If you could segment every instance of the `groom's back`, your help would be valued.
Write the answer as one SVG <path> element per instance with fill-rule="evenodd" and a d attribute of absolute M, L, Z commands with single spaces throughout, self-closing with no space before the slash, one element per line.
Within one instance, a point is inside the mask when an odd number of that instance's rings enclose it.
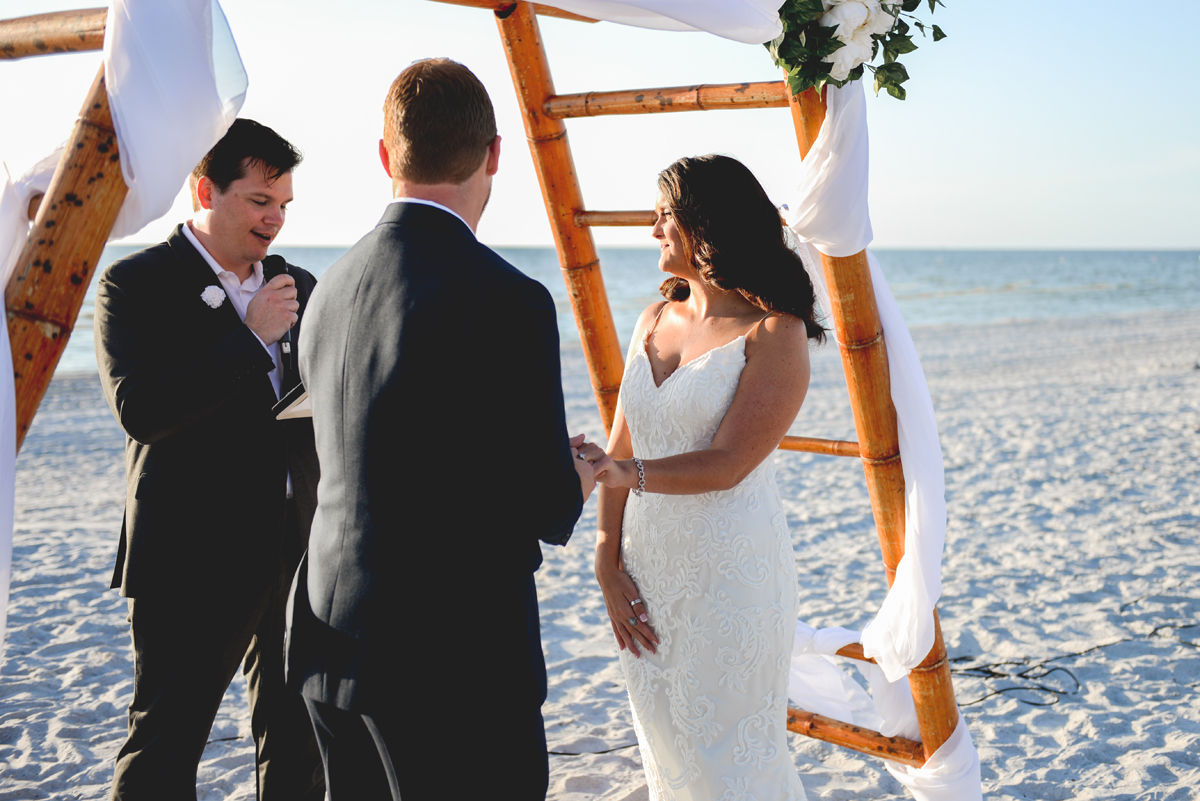
<path fill-rule="evenodd" d="M 307 315 L 309 336 L 301 345 L 301 370 L 312 400 L 321 478 L 310 546 L 309 598 L 316 616 L 349 635 L 368 638 L 377 626 L 392 626 L 395 610 L 429 589 L 398 578 L 415 567 L 427 578 L 452 569 L 457 580 L 480 586 L 528 576 L 540 562 L 539 537 L 553 538 L 555 526 L 542 522 L 543 510 L 574 504 L 554 481 L 550 497 L 534 498 L 490 473 L 505 451 L 522 452 L 510 434 L 521 432 L 545 441 L 540 429 L 562 434 L 562 404 L 557 367 L 557 333 L 549 292 L 478 243 L 464 224 L 445 211 L 415 203 L 393 203 L 380 224 L 325 274 Z M 521 378 L 529 361 L 552 352 L 555 364 L 537 366 L 545 376 L 534 386 Z M 557 407 L 556 418 L 543 410 Z"/>

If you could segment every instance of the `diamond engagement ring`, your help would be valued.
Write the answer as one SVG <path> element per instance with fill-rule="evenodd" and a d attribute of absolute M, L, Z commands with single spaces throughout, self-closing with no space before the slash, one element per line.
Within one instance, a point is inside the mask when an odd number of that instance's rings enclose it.
<path fill-rule="evenodd" d="M 635 598 L 635 599 L 629 602 L 629 604 L 631 607 L 635 606 L 639 604 L 643 604 L 643 601 L 639 598 Z"/>

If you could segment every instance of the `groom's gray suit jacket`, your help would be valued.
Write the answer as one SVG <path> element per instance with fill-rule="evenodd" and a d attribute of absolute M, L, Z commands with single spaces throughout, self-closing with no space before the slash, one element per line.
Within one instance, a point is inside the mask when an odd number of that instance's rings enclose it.
<path fill-rule="evenodd" d="M 390 204 L 379 224 L 327 271 L 309 307 L 299 366 L 312 403 L 321 476 L 307 564 L 294 586 L 288 649 L 288 680 L 308 698 L 349 710 L 373 712 L 430 701 L 445 715 L 470 704 L 466 682 L 483 670 L 509 699 L 540 705 L 545 695 L 545 676 L 531 576 L 542 560 L 539 542 L 565 543 L 582 510 L 582 495 L 570 453 L 561 386 L 556 312 L 549 292 L 478 241 L 463 221 L 433 206 L 402 202 Z"/>

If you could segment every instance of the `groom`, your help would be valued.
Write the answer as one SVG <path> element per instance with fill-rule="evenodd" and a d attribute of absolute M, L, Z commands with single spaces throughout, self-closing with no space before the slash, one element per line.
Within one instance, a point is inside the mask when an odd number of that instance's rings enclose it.
<path fill-rule="evenodd" d="M 386 101 L 380 160 L 392 181 L 394 198 L 376 227 L 330 268 L 308 309 L 300 367 L 313 410 L 321 477 L 307 563 L 297 574 L 289 611 L 288 682 L 305 696 L 323 756 L 330 799 L 544 798 L 547 786 L 547 753 L 541 713 L 547 689 L 533 574 L 542 560 L 539 542 L 565 544 L 595 482 L 590 461 L 606 459 L 598 447 L 568 440 L 564 416 L 555 307 L 547 290 L 477 241 L 474 233 L 487 202 L 501 151 L 492 106 L 483 85 L 465 66 L 437 58 L 413 63 L 394 81 Z M 445 771 L 447 762 L 462 764 L 458 774 Z"/>

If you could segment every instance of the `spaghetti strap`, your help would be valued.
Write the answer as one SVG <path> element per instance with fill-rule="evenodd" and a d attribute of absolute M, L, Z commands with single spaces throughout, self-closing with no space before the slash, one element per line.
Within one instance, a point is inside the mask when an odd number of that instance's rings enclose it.
<path fill-rule="evenodd" d="M 667 301 L 664 301 L 652 324 L 651 328 L 646 332 L 643 338 L 643 342 L 647 343 L 651 335 L 655 331 L 660 318 L 668 303 Z"/>
<path fill-rule="evenodd" d="M 761 323 L 774 314 L 774 312 L 769 312 L 766 314 L 748 330 L 744 336 L 748 338 L 761 324 Z"/>

